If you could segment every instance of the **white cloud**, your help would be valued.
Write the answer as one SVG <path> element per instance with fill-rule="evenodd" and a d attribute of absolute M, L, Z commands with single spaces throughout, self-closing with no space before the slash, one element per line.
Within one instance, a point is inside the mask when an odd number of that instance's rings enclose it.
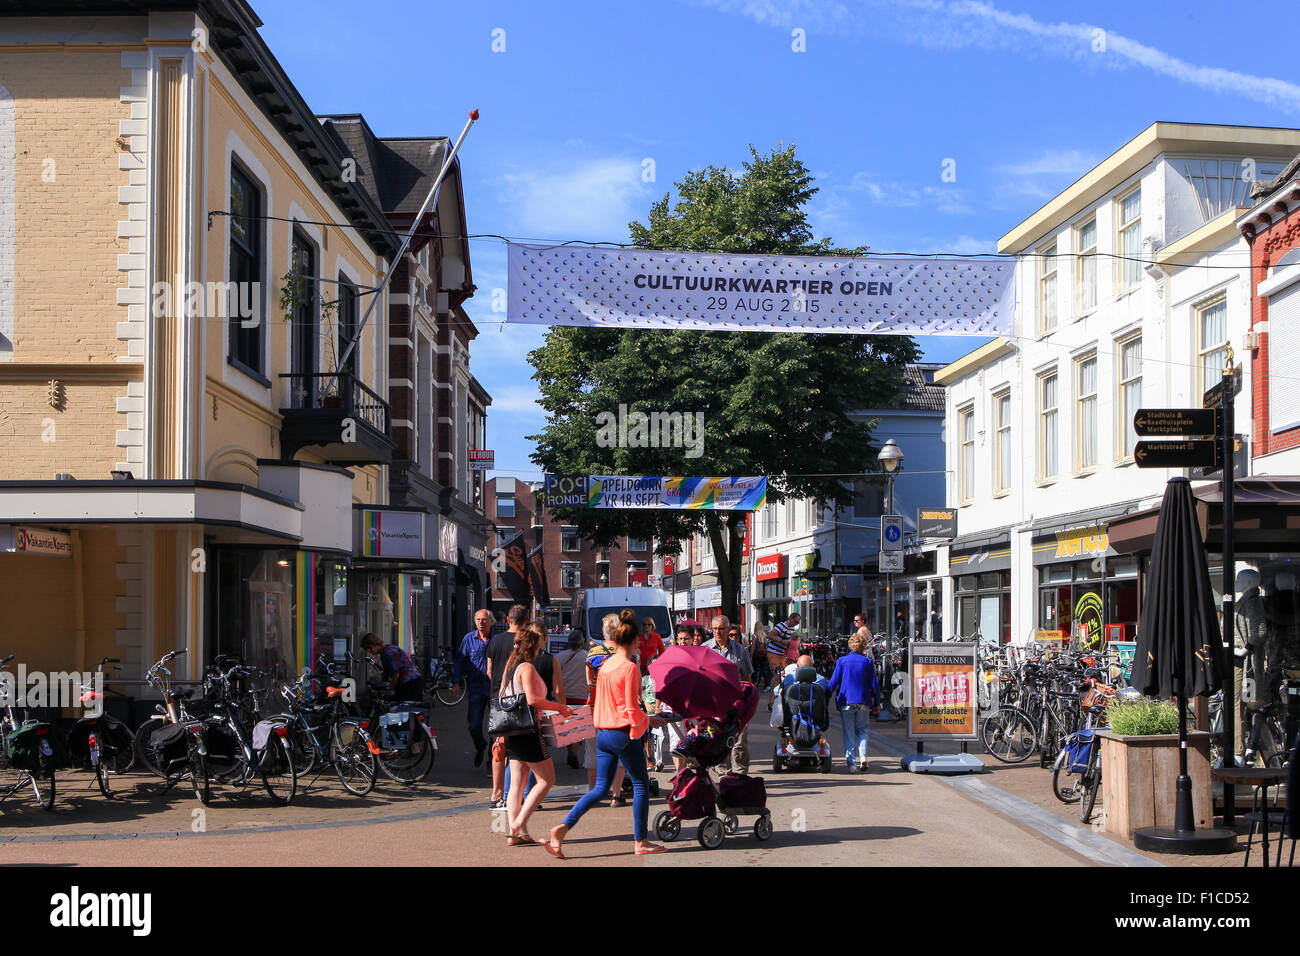
<path fill-rule="evenodd" d="M 512 230 L 533 238 L 579 239 L 588 241 L 621 240 L 628 236 L 627 225 L 631 220 L 644 218 L 656 185 L 642 181 L 642 159 L 622 157 L 606 157 L 574 160 L 565 165 L 512 169 L 501 176 L 502 203 L 509 215 Z"/>
<path fill-rule="evenodd" d="M 1041 154 L 1016 163 L 1006 164 L 998 167 L 999 171 L 1018 176 L 1063 175 L 1078 177 L 1099 162 L 1093 155 L 1079 150 L 1047 150 Z"/>
<path fill-rule="evenodd" d="M 911 44 L 937 50 L 978 49 L 1007 51 L 1031 57 L 1045 55 L 1088 61 L 1111 67 L 1135 66 L 1182 83 L 1218 93 L 1233 94 L 1291 112 L 1300 112 L 1300 85 L 1274 78 L 1189 63 L 1161 50 L 1093 24 L 1040 21 L 1027 14 L 1012 13 L 978 0 L 897 0 L 851 4 L 821 0 L 695 0 L 710 9 L 739 14 L 757 22 L 787 30 L 800 26 L 812 31 L 895 37 Z"/>
<path fill-rule="evenodd" d="M 541 394 L 534 384 L 506 386 L 495 392 L 489 391 L 492 395 L 492 403 L 489 409 L 489 419 L 495 415 L 512 416 L 519 418 L 545 419 L 546 414 L 538 402 Z"/>

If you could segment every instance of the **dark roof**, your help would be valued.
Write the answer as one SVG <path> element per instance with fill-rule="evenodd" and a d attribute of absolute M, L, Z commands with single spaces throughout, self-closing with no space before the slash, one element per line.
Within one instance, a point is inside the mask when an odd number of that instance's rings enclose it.
<path fill-rule="evenodd" d="M 450 148 L 450 141 L 447 137 L 377 138 L 361 114 L 319 116 L 322 126 L 343 151 L 355 158 L 357 163 L 357 182 L 388 215 L 415 215 L 428 194 Z"/>
<path fill-rule="evenodd" d="M 1300 155 L 1297 155 L 1285 166 L 1275 179 L 1255 182 L 1250 189 L 1250 199 L 1259 200 L 1268 196 L 1295 178 L 1300 170 Z"/>
<path fill-rule="evenodd" d="M 944 366 L 938 363 L 918 363 L 906 365 L 904 372 L 904 390 L 899 402 L 899 409 L 945 412 L 945 390 L 943 386 L 934 384 L 933 380 L 935 372 Z"/>

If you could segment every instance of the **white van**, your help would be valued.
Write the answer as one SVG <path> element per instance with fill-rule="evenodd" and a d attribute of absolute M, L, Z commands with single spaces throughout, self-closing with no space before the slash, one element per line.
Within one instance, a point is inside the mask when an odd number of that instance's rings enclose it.
<path fill-rule="evenodd" d="M 602 620 L 606 614 L 617 614 L 628 607 L 635 613 L 638 624 L 649 616 L 654 622 L 656 632 L 668 642 L 672 634 L 672 619 L 667 591 L 651 587 L 629 587 L 625 588 L 596 588 L 579 590 L 574 594 L 573 632 L 581 632 L 591 642 L 598 643 L 603 640 Z"/>

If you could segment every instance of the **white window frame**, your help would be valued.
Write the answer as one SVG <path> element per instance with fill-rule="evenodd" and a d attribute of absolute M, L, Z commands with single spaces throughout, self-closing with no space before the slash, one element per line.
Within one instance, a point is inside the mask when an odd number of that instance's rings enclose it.
<path fill-rule="evenodd" d="M 1010 474 L 1013 459 L 1010 451 L 1012 411 L 1010 387 L 994 393 L 992 411 L 994 427 L 993 493 L 995 497 L 1011 493 Z M 1007 452 L 1006 473 L 1003 468 L 1003 450 Z"/>
<path fill-rule="evenodd" d="M 561 588 L 565 590 L 574 590 L 581 587 L 581 562 L 561 562 Z M 573 579 L 569 575 L 576 575 Z M 569 583 L 572 579 L 573 583 Z"/>
<path fill-rule="evenodd" d="M 1074 473 L 1078 475 L 1090 473 L 1098 467 L 1099 427 L 1098 411 L 1099 405 L 1099 366 L 1095 350 L 1077 356 L 1073 358 L 1074 400 Z M 1086 363 L 1092 363 L 1093 384 L 1091 392 L 1084 393 L 1083 373 Z M 1087 436 L 1085 426 L 1085 420 L 1089 411 L 1091 415 L 1092 435 Z M 1091 461 L 1085 453 L 1085 442 L 1091 437 Z"/>
<path fill-rule="evenodd" d="M 1041 372 L 1035 378 L 1038 431 L 1036 463 L 1037 481 L 1041 484 L 1055 481 L 1059 476 L 1060 467 L 1059 454 L 1059 442 L 1060 420 L 1059 412 L 1060 392 L 1059 371 L 1055 367 Z M 1055 441 L 1052 446 L 1053 469 L 1049 474 L 1046 467 L 1048 447 L 1047 437 L 1049 414 L 1055 427 Z M 1054 404 L 1048 408 L 1044 401 L 1044 390 L 1049 379 L 1055 379 L 1055 389 Z"/>
<path fill-rule="evenodd" d="M 971 504 L 974 500 L 975 419 L 974 403 L 958 409 L 959 458 L 958 463 L 958 495 L 959 505 Z"/>
<path fill-rule="evenodd" d="M 1075 316 L 1079 317 L 1090 313 L 1097 308 L 1099 295 L 1097 262 L 1098 234 L 1096 213 L 1078 224 L 1074 230 L 1074 245 L 1076 250 L 1075 289 Z M 1090 224 L 1092 228 L 1092 244 L 1086 247 L 1082 245 L 1083 230 Z M 1091 303 L 1086 302 L 1085 292 L 1087 288 L 1084 276 L 1091 273 Z"/>
<path fill-rule="evenodd" d="M 1141 223 L 1141 185 L 1140 182 L 1116 197 L 1114 207 L 1115 237 L 1115 247 L 1117 255 L 1116 289 L 1121 293 L 1129 291 L 1140 285 L 1142 273 L 1141 250 L 1142 246 Z M 1123 212 L 1126 201 L 1137 192 L 1139 194 L 1138 203 L 1138 215 L 1133 219 L 1126 222 L 1123 218 Z M 1130 234 L 1130 238 L 1126 240 L 1126 234 Z"/>
<path fill-rule="evenodd" d="M 1058 242 L 1054 239 L 1038 247 L 1037 297 L 1038 307 L 1038 335 L 1044 335 L 1055 330 L 1060 324 L 1059 265 Z M 1048 324 L 1048 305 L 1050 301 L 1052 310 L 1051 325 Z"/>
<path fill-rule="evenodd" d="M 648 550 L 648 539 L 639 538 L 635 538 L 628 536 L 626 540 L 627 548 L 628 552 L 640 552 Z M 640 546 L 634 546 L 635 541 Z"/>
<path fill-rule="evenodd" d="M 1227 298 L 1226 293 L 1221 293 L 1194 306 L 1194 314 L 1196 353 L 1196 386 L 1195 394 L 1200 395 L 1214 382 L 1205 382 L 1205 361 L 1208 356 L 1216 352 L 1224 352 L 1224 359 L 1229 342 L 1229 322 Z M 1205 313 L 1220 306 L 1224 309 L 1224 338 L 1213 343 L 1206 343 L 1203 338 L 1204 318 Z M 1215 382 L 1220 381 L 1223 362 L 1219 361 L 1220 374 L 1214 378 Z"/>
<path fill-rule="evenodd" d="M 1126 350 L 1135 345 L 1142 349 L 1142 334 L 1138 333 L 1116 340 L 1116 392 L 1115 455 L 1117 463 L 1128 463 L 1133 461 L 1133 449 L 1126 446 L 1133 429 L 1132 422 L 1138 408 L 1130 408 L 1127 393 L 1128 386 L 1136 384 L 1139 392 L 1138 402 L 1142 401 L 1140 396 L 1144 377 L 1140 358 L 1136 375 L 1126 378 L 1124 372 L 1124 359 Z M 1137 436 L 1133 435 L 1135 445 Z"/>
<path fill-rule="evenodd" d="M 582 549 L 581 546 L 581 539 L 578 526 L 561 526 L 561 551 L 565 553 L 580 553 Z M 577 547 L 571 548 L 565 546 L 565 541 L 569 536 L 573 536 L 577 538 Z"/>

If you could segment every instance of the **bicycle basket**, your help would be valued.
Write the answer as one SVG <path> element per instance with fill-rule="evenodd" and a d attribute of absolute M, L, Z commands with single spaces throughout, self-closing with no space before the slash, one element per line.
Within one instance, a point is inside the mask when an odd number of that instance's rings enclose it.
<path fill-rule="evenodd" d="M 1093 748 L 1098 744 L 1093 730 L 1082 730 L 1070 735 L 1065 744 L 1066 763 L 1070 771 L 1076 773 L 1082 773 L 1086 771 L 1091 757 Z"/>

